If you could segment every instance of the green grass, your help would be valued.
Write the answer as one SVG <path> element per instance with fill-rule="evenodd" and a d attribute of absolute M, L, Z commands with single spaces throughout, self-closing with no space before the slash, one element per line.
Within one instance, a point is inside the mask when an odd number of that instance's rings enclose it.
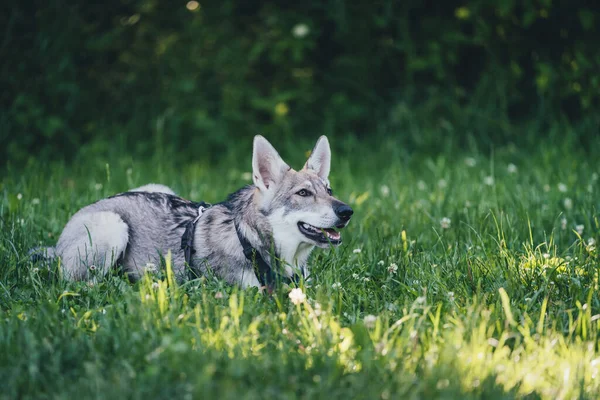
<path fill-rule="evenodd" d="M 102 197 L 151 181 L 166 183 L 186 198 L 216 202 L 247 182 L 243 173 L 249 170 L 250 140 L 239 144 L 214 167 L 201 162 L 181 164 L 166 156 L 134 160 L 121 153 L 106 157 L 85 152 L 72 166 L 33 160 L 25 169 L 6 168 L 0 187 L 0 398 L 233 398 L 363 398 L 374 399 L 423 398 L 599 398 L 600 390 L 598 250 L 591 240 L 600 244 L 598 164 L 596 151 L 581 149 L 566 140 L 558 146 L 543 142 L 531 150 L 508 145 L 489 154 L 451 152 L 430 156 L 404 151 L 394 141 L 362 144 L 349 140 L 335 150 L 331 181 L 338 196 L 353 205 L 356 214 L 344 234 L 345 244 L 333 250 L 316 250 L 311 260 L 313 279 L 301 287 L 308 297 L 304 304 L 294 305 L 288 297 L 291 288 L 281 287 L 272 296 L 228 286 L 212 275 L 177 286 L 165 272 L 132 285 L 117 273 L 95 284 L 62 282 L 56 265 L 48 271 L 27 261 L 26 253 L 33 245 L 53 245 L 69 217 L 79 208 Z M 280 153 L 298 167 L 308 147 L 286 146 Z"/>

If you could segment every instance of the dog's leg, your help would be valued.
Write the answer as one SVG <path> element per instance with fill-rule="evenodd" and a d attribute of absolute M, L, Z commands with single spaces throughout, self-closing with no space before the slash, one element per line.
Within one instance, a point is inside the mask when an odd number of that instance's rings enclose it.
<path fill-rule="evenodd" d="M 56 252 L 61 259 L 62 269 L 64 278 L 68 280 L 78 280 L 91 279 L 104 276 L 124 252 L 129 238 L 127 225 L 118 214 L 107 211 L 78 214 L 74 216 L 65 227 L 57 243 Z"/>

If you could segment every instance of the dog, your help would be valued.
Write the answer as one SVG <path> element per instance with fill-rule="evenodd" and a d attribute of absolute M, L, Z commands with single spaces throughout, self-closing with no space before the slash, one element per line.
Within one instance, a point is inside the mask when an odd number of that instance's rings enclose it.
<path fill-rule="evenodd" d="M 289 281 L 309 276 L 307 261 L 314 247 L 324 248 L 341 245 L 342 239 L 339 230 L 346 227 L 354 213 L 351 207 L 334 197 L 329 182 L 331 155 L 328 139 L 323 135 L 319 138 L 303 168 L 297 172 L 286 164 L 275 149 L 264 137 L 256 135 L 253 142 L 252 169 L 253 184 L 244 187 L 229 196 L 226 201 L 213 205 L 185 200 L 165 185 L 151 184 L 100 200 L 79 210 L 67 223 L 58 240 L 56 247 L 47 249 L 48 255 L 61 258 L 62 276 L 68 280 L 89 280 L 101 278 L 113 267 L 119 266 L 130 279 L 137 280 L 149 269 L 156 269 L 170 251 L 174 275 L 180 281 L 211 272 L 229 283 L 249 287 L 273 288 L 278 281 Z"/>

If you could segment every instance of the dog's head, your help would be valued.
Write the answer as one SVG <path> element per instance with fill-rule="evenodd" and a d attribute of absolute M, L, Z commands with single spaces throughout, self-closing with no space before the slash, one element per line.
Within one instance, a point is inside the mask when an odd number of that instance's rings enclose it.
<path fill-rule="evenodd" d="M 272 227 L 275 241 L 286 247 L 300 246 L 302 243 L 324 247 L 331 245 L 339 245 L 342 241 L 341 234 L 337 229 L 345 228 L 354 212 L 351 207 L 334 197 L 328 178 L 330 170 L 331 154 L 328 140 L 324 135 L 319 138 L 302 170 L 296 171 L 286 164 L 268 141 L 261 136 L 256 136 L 254 140 L 253 153 L 253 180 L 258 190 L 256 197 L 260 211 L 266 216 Z"/>

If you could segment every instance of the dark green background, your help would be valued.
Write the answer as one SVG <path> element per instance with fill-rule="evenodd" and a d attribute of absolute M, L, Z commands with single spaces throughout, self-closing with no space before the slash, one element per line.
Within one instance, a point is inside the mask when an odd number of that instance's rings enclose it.
<path fill-rule="evenodd" d="M 320 134 L 357 141 L 369 136 L 395 136 L 406 148 L 433 151 L 442 147 L 467 146 L 486 148 L 508 142 L 530 145 L 547 138 L 559 141 L 567 126 L 584 146 L 598 138 L 600 86 L 600 2 L 539 0 L 395 1 L 201 1 L 195 12 L 187 9 L 187 1 L 109 0 L 98 2 L 52 0 L 44 1 L 9 1 L 0 6 L 0 88 L 0 156 L 6 163 L 19 165 L 32 157 L 70 160 L 83 145 L 101 152 L 119 147 L 132 154 L 147 155 L 159 150 L 185 161 L 193 157 L 217 158 L 237 140 L 261 133 L 282 144 L 300 139 L 312 142 Z M 303 23 L 309 30 L 303 38 L 294 34 L 294 28 Z"/>

